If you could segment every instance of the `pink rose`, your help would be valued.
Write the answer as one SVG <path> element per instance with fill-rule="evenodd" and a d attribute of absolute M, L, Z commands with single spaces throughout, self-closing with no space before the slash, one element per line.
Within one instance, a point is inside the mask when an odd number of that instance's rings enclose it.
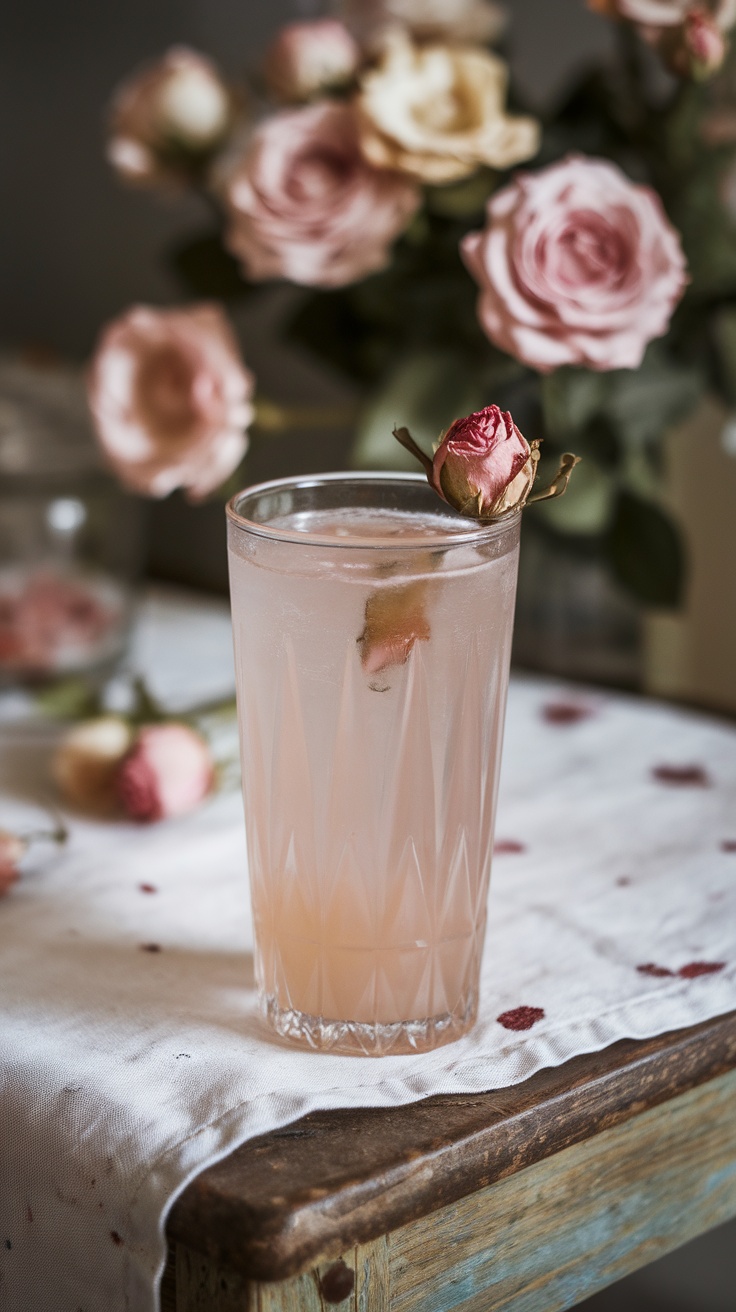
<path fill-rule="evenodd" d="M 351 105 L 335 101 L 322 101 L 301 109 L 280 112 L 262 123 L 225 187 L 231 222 L 226 238 L 229 248 L 243 261 L 246 276 L 256 280 L 281 277 L 306 286 L 335 287 L 346 285 L 386 266 L 390 257 L 390 243 L 404 230 L 421 201 L 418 186 L 390 170 L 373 167 L 365 161 L 359 149 L 357 120 Z"/>
<path fill-rule="evenodd" d="M 113 101 L 107 154 L 110 161 L 121 176 L 130 183 L 141 185 L 184 178 L 223 141 L 233 122 L 233 100 L 214 65 L 200 54 L 182 47 L 174 47 L 159 60 L 143 67 L 119 88 Z"/>
<path fill-rule="evenodd" d="M 311 22 L 295 22 L 282 27 L 267 52 L 264 64 L 264 74 L 268 87 L 278 98 L 288 102 L 306 101 L 323 90 L 349 82 L 354 76 L 361 62 L 361 52 L 354 38 L 339 20 L 327 18 Z"/>
<path fill-rule="evenodd" d="M 533 481 L 536 459 L 529 444 L 516 426 L 510 414 L 501 411 L 497 405 L 491 405 L 480 411 L 454 421 L 443 436 L 432 463 L 431 484 L 442 498 L 462 513 L 480 517 L 495 516 L 515 505 L 519 499 L 517 492 L 528 491 Z"/>
<path fill-rule="evenodd" d="M 65 800 L 73 806 L 102 816 L 116 809 L 116 783 L 118 768 L 132 744 L 132 731 L 128 721 L 113 714 L 99 716 L 76 724 L 64 734 L 52 760 L 52 774 Z"/>
<path fill-rule="evenodd" d="M 727 50 L 727 44 L 715 17 L 701 9 L 694 9 L 687 15 L 683 25 L 683 37 L 687 57 L 685 63 L 687 71 L 705 77 L 718 70 L 722 64 Z"/>
<path fill-rule="evenodd" d="M 394 428 L 393 435 L 423 466 L 429 483 L 439 496 L 464 516 L 481 521 L 497 520 L 514 510 L 521 510 L 529 502 L 556 498 L 564 494 L 579 457 L 567 452 L 562 455 L 557 473 L 551 483 L 541 492 L 533 491 L 539 458 L 539 440 L 528 443 L 514 423 L 512 416 L 494 404 L 480 411 L 454 421 L 442 437 L 433 459 L 417 444 L 406 427 Z"/>
<path fill-rule="evenodd" d="M 692 8 L 679 27 L 658 29 L 654 43 L 662 57 L 674 73 L 682 77 L 691 77 L 697 80 L 707 79 L 722 66 L 728 47 L 728 43 L 714 16 L 701 8 Z"/>
<path fill-rule="evenodd" d="M 9 892 L 11 887 L 19 879 L 19 872 L 15 866 L 0 860 L 0 897 L 4 896 Z"/>
<path fill-rule="evenodd" d="M 536 173 L 522 173 L 488 201 L 486 229 L 466 235 L 460 246 L 467 267 L 480 286 L 478 313 L 483 330 L 499 347 L 543 374 L 561 365 L 582 365 L 599 371 L 638 367 L 649 341 L 665 333 L 687 280 L 679 235 L 667 219 L 657 194 L 648 187 L 634 184 L 612 163 L 575 155 Z"/>
<path fill-rule="evenodd" d="M 246 429 L 253 417 L 253 377 L 242 365 L 236 340 L 224 313 L 215 305 L 202 305 L 180 310 L 159 310 L 141 306 L 132 308 L 105 328 L 93 358 L 88 387 L 89 401 L 97 433 L 109 461 L 124 484 L 146 495 L 164 497 L 177 487 L 187 488 L 192 498 L 202 497 L 223 482 L 236 467 L 247 449 Z"/>
<path fill-rule="evenodd" d="M 212 789 L 214 777 L 213 761 L 208 745 L 201 736 L 184 724 L 167 723 L 148 726 L 140 730 L 132 748 L 120 765 L 117 775 L 117 795 L 128 817 L 141 822 L 150 822 L 182 815 L 196 808 Z"/>

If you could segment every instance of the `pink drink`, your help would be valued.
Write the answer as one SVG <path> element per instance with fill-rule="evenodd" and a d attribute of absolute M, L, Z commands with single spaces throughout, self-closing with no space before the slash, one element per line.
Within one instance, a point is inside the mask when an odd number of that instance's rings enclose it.
<path fill-rule="evenodd" d="M 508 673 L 517 565 L 519 517 L 482 529 L 448 511 L 421 479 L 377 475 L 272 485 L 240 495 L 230 516 L 230 565 L 245 804 L 259 986 L 265 1011 L 279 1033 L 317 1047 L 375 1054 L 427 1049 L 460 1036 L 475 1018 Z"/>

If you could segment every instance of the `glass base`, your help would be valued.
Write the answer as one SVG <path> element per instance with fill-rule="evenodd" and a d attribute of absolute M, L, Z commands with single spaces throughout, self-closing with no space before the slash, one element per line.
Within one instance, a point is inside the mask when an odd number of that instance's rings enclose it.
<path fill-rule="evenodd" d="M 280 1036 L 303 1047 L 342 1054 L 376 1057 L 426 1052 L 455 1041 L 464 1035 L 475 1022 L 478 1004 L 477 994 L 472 994 L 462 1007 L 450 1013 L 419 1020 L 409 1020 L 386 1024 L 374 1024 L 326 1019 L 281 1007 L 273 996 L 262 998 L 262 1007 L 265 1018 Z"/>

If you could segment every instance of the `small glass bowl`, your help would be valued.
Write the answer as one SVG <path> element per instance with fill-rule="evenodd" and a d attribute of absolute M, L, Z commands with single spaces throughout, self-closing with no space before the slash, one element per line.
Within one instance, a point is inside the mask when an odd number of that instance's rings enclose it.
<path fill-rule="evenodd" d="M 81 375 L 72 369 L 40 367 L 7 357 L 0 360 L 0 687 L 33 686 L 78 676 L 97 683 L 109 675 L 125 651 L 131 624 L 135 581 L 141 565 L 143 542 L 143 504 L 123 491 L 104 469 L 91 429 Z"/>

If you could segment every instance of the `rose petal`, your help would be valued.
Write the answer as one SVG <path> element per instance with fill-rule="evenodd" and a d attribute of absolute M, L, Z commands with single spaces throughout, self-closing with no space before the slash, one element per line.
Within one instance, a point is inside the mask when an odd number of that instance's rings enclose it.
<path fill-rule="evenodd" d="M 720 962 L 693 961 L 685 965 L 677 972 L 679 976 L 685 979 L 692 979 L 711 974 L 717 973 L 725 968 L 725 962 Z"/>
<path fill-rule="evenodd" d="M 697 764 L 676 765 L 672 764 L 662 764 L 652 768 L 652 775 L 655 780 L 666 785 L 676 787 L 686 787 L 690 786 L 701 787 L 710 786 L 710 780 L 707 773 L 703 767 Z"/>
<path fill-rule="evenodd" d="M 543 1008 L 530 1006 L 520 1006 L 504 1012 L 497 1017 L 497 1022 L 507 1029 L 515 1031 L 526 1031 L 546 1015 Z"/>

